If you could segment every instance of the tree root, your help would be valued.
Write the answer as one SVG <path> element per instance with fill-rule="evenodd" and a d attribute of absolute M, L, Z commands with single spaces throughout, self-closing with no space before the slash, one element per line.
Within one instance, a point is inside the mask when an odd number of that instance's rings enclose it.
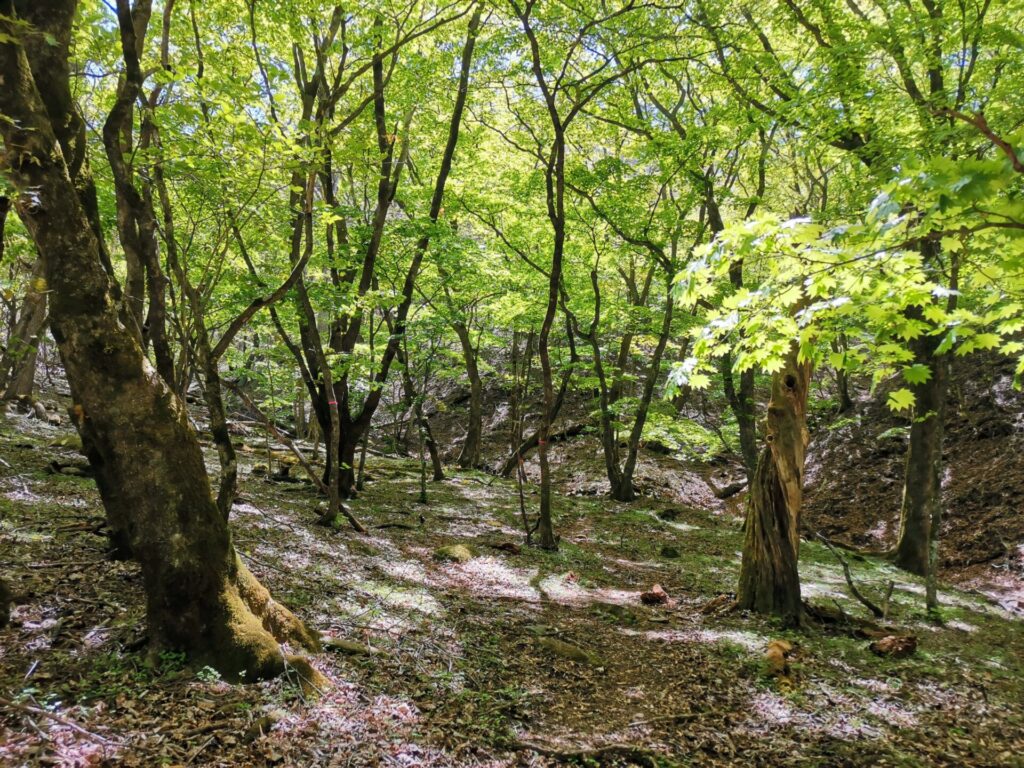
<path fill-rule="evenodd" d="M 318 636 L 312 631 L 288 609 L 275 601 L 267 590 L 239 559 L 237 563 L 237 582 L 239 594 L 247 607 L 262 623 L 263 627 L 279 642 L 288 642 L 299 646 L 311 652 L 319 652 L 321 648 Z"/>

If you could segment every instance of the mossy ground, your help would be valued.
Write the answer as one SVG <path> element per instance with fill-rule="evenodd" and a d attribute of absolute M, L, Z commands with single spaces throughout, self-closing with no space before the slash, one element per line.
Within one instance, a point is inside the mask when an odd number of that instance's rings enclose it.
<path fill-rule="evenodd" d="M 707 511 L 647 497 L 627 506 L 596 497 L 559 497 L 555 509 L 560 551 L 495 548 L 524 539 L 515 485 L 482 473 L 449 471 L 449 480 L 429 484 L 429 504 L 418 504 L 419 465 L 409 460 L 370 457 L 367 490 L 349 506 L 372 532 L 367 536 L 317 526 L 312 487 L 244 476 L 231 524 L 242 560 L 281 601 L 319 631 L 374 647 L 374 655 L 317 654 L 312 661 L 334 686 L 315 700 L 302 692 L 293 676 L 248 686 L 230 686 L 170 653 L 149 662 L 140 650 L 145 606 L 136 567 L 103 559 L 104 539 L 90 531 L 101 512 L 91 480 L 47 473 L 50 459 L 75 460 L 70 450 L 52 444 L 63 432 L 16 417 L 0 421 L 0 454 L 6 462 L 0 495 L 0 535 L 4 573 L 22 598 L 11 627 L 0 633 L 0 693 L 59 714 L 109 743 L 43 717 L 12 711 L 0 714 L 0 764 L 31 765 L 49 758 L 58 764 L 179 765 L 542 765 L 559 761 L 521 748 L 525 742 L 567 755 L 615 743 L 637 748 L 632 757 L 606 752 L 609 764 L 867 766 L 1020 765 L 1024 747 L 1024 641 L 1020 621 L 974 595 L 943 590 L 943 625 L 924 615 L 922 583 L 876 559 L 850 559 L 855 580 L 878 603 L 893 580 L 889 624 L 920 637 L 918 653 L 904 660 L 881 659 L 842 627 L 784 630 L 760 616 L 701 612 L 710 600 L 735 588 L 742 524 L 733 511 Z M 840 566 L 823 545 L 807 542 L 801 549 L 805 597 L 855 616 L 867 615 L 847 593 Z M 785 687 L 766 675 L 763 657 L 768 642 L 781 637 L 795 643 L 793 684 Z M 432 553 L 449 544 L 465 544 L 479 555 L 466 563 L 439 562 Z M 673 600 L 665 607 L 643 607 L 638 594 L 659 582 Z M 246 738 L 246 729 L 265 712 L 286 710 L 266 735 Z M 570 643 L 591 655 L 587 663 L 551 652 L 543 637 Z M 527 510 L 533 513 L 538 498 L 527 488 Z"/>

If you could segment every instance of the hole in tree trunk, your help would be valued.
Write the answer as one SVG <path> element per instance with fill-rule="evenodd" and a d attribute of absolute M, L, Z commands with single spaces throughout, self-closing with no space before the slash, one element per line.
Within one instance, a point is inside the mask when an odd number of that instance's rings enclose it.
<path fill-rule="evenodd" d="M 796 379 L 791 373 L 785 377 L 784 382 L 787 389 L 792 390 L 795 388 L 796 383 Z"/>

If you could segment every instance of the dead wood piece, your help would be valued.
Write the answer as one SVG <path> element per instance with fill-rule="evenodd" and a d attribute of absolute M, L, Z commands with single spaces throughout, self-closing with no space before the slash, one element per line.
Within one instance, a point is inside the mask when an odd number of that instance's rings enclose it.
<path fill-rule="evenodd" d="M 250 743 L 270 732 L 273 726 L 288 717 L 289 711 L 282 709 L 275 709 L 260 717 L 256 720 L 248 727 L 243 735 L 243 742 Z"/>
<path fill-rule="evenodd" d="M 335 637 L 321 636 L 321 642 L 325 650 L 334 651 L 348 655 L 369 656 L 381 655 L 382 651 L 364 644 Z"/>
<path fill-rule="evenodd" d="M 706 615 L 714 613 L 725 613 L 735 609 L 737 606 L 736 599 L 734 594 L 721 594 L 707 602 L 700 610 L 701 613 Z"/>
<path fill-rule="evenodd" d="M 694 721 L 707 714 L 713 714 L 710 712 L 689 712 L 685 713 L 676 713 L 632 722 L 627 725 L 632 728 L 650 725 L 674 725 Z"/>
<path fill-rule="evenodd" d="M 44 708 L 15 702 L 0 696 L 0 706 L 15 710 L 28 714 L 44 717 L 68 727 L 89 739 L 105 745 L 113 745 L 118 743 L 89 731 L 76 723 Z"/>
<path fill-rule="evenodd" d="M 838 552 L 828 539 L 820 533 L 817 533 L 817 538 L 822 541 L 832 554 L 838 559 L 843 569 L 845 579 L 852 595 L 870 611 L 875 618 L 884 618 L 886 613 L 876 605 L 860 593 L 853 581 L 851 572 L 847 561 Z"/>
<path fill-rule="evenodd" d="M 660 584 L 654 584 L 650 591 L 641 592 L 640 599 L 643 604 L 648 606 L 663 605 L 669 602 L 669 597 Z"/>
<path fill-rule="evenodd" d="M 560 761 L 595 761 L 600 764 L 606 760 L 617 759 L 625 760 L 633 764 L 655 768 L 658 764 L 658 753 L 637 745 L 625 743 L 615 743 L 594 747 L 574 749 L 555 748 L 527 741 L 519 741 L 515 746 L 518 751 L 531 751 L 544 756 L 554 758 Z"/>
<path fill-rule="evenodd" d="M 917 637 L 913 635 L 906 635 L 902 636 L 892 635 L 887 635 L 869 645 L 869 649 L 878 656 L 894 658 L 905 658 L 911 655 L 916 651 L 918 643 Z"/>

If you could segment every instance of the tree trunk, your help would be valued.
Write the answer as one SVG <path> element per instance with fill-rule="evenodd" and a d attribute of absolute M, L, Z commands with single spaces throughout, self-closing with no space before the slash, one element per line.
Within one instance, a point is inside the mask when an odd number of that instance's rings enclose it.
<path fill-rule="evenodd" d="M 469 330 L 463 322 L 455 322 L 452 326 L 456 332 L 462 349 L 467 375 L 470 385 L 470 411 L 466 438 L 457 461 L 458 465 L 463 468 L 474 468 L 481 465 L 482 416 L 483 406 L 483 389 L 477 362 L 477 352 L 472 343 Z"/>
<path fill-rule="evenodd" d="M 929 381 L 914 386 L 915 402 L 915 417 L 911 426 L 905 475 L 900 534 L 895 553 L 895 561 L 898 566 L 926 576 L 926 606 L 929 611 L 938 610 L 937 587 L 938 547 L 942 514 L 943 438 L 950 363 L 947 355 L 937 353 L 942 342 L 940 336 L 926 334 L 911 342 L 916 362 L 928 366 L 933 374 Z M 957 309 L 960 261 L 958 252 L 949 252 L 948 271 L 950 293 L 946 300 L 946 312 L 951 313 Z M 922 245 L 922 254 L 926 263 L 934 269 L 940 255 L 939 243 L 925 240 Z M 913 312 L 919 317 L 924 315 L 924 308 L 914 308 Z"/>
<path fill-rule="evenodd" d="M 338 481 L 339 492 L 342 498 L 350 498 L 354 495 L 355 487 L 355 469 L 356 463 L 355 454 L 363 435 L 363 430 L 356 431 L 355 425 L 350 422 L 342 425 L 335 434 L 340 434 L 337 441 Z"/>
<path fill-rule="evenodd" d="M 739 386 L 737 390 L 735 376 L 732 370 L 732 356 L 727 354 L 722 357 L 721 365 L 723 385 L 731 409 L 737 421 L 741 456 L 749 487 L 751 487 L 758 463 L 758 454 L 754 396 L 754 380 L 755 372 L 751 369 L 743 371 L 739 374 Z"/>
<path fill-rule="evenodd" d="M 633 479 L 638 459 L 639 446 L 661 368 L 661 362 L 671 331 L 675 302 L 672 293 L 672 285 L 674 281 L 674 274 L 670 272 L 666 277 L 666 297 L 662 323 L 656 347 L 647 370 L 640 399 L 628 443 L 626 459 L 621 471 L 618 487 L 612 486 L 612 497 L 616 500 L 626 502 L 633 501 L 636 497 Z"/>
<path fill-rule="evenodd" d="M 523 439 L 523 406 L 528 390 L 534 344 L 534 333 L 531 329 L 528 336 L 524 355 L 527 362 L 522 385 L 522 390 L 517 399 L 516 417 L 514 428 L 519 440 L 518 445 L 506 459 L 499 469 L 499 475 L 505 478 L 510 477 L 514 469 L 520 466 L 527 454 L 538 446 L 540 438 L 540 430 L 535 431 L 527 438 Z M 554 422 L 563 406 L 574 370 L 580 359 L 575 344 L 570 319 L 566 316 L 566 332 L 570 355 L 570 365 L 563 373 L 554 406 L 550 413 L 550 423 Z"/>
<path fill-rule="evenodd" d="M 783 369 L 773 375 L 771 397 L 768 406 L 766 444 L 760 455 L 749 495 L 745 538 L 737 597 L 739 608 L 780 616 L 789 625 L 800 624 L 801 602 L 798 566 L 800 516 L 805 455 L 809 437 L 806 425 L 806 408 L 811 372 L 810 363 L 798 363 L 795 343 L 787 356 Z"/>
<path fill-rule="evenodd" d="M 421 395 L 417 396 L 414 380 L 409 365 L 410 361 L 407 351 L 399 350 L 398 358 L 402 369 L 402 379 L 406 412 L 412 412 L 413 422 L 416 426 L 421 456 L 425 447 L 429 455 L 432 468 L 432 480 L 436 482 L 444 480 L 444 473 L 439 450 L 423 408 L 423 401 L 430 372 L 429 363 L 425 368 L 423 378 L 423 386 Z M 423 490 L 424 499 L 427 493 Z"/>
<path fill-rule="evenodd" d="M 941 508 L 942 445 L 943 441 L 948 362 L 933 354 L 940 338 L 924 335 L 913 342 L 916 362 L 930 366 L 932 377 L 926 382 L 911 387 L 916 399 L 906 460 L 904 485 L 899 536 L 894 553 L 894 562 L 900 568 L 919 575 L 927 575 L 933 535 L 932 520 Z"/>
<path fill-rule="evenodd" d="M 100 488 L 105 505 L 112 493 L 118 498 L 112 507 L 141 566 L 147 601 L 148 630 L 153 648 L 183 649 L 199 664 L 209 664 L 230 679 L 255 679 L 278 674 L 285 666 L 278 640 L 288 640 L 313 649 L 318 641 L 293 615 L 277 604 L 237 559 L 226 522 L 213 500 L 199 443 L 189 424 L 186 408 L 147 362 L 136 337 L 121 324 L 97 239 L 73 184 L 53 127 L 73 123 L 71 113 L 47 112 L 22 45 L 13 0 L 0 0 L 0 74 L 5 84 L 0 91 L 0 132 L 4 138 L 5 174 L 19 193 L 14 203 L 42 258 L 50 295 L 51 330 L 60 351 L 75 400 L 76 425 L 92 434 L 92 448 L 108 471 Z M 70 104 L 67 58 L 75 2 L 51 3 L 60 23 L 49 27 L 63 56 L 61 77 L 50 76 L 46 84 L 64 91 L 45 102 Z"/>
<path fill-rule="evenodd" d="M 838 409 L 838 414 L 843 414 L 848 412 L 852 409 L 854 404 L 850 395 L 849 381 L 849 377 L 847 372 L 843 366 L 840 366 L 835 369 L 836 376 L 837 392 L 839 400 Z M 844 334 L 840 334 L 838 339 L 831 344 L 833 352 L 846 354 L 847 348 L 847 341 Z"/>
<path fill-rule="evenodd" d="M 5 400 L 25 396 L 31 397 L 33 391 L 38 345 L 46 320 L 46 290 L 42 259 L 37 259 L 30 276 L 18 318 L 11 332 L 9 343 L 0 362 L 0 386 Z"/>

